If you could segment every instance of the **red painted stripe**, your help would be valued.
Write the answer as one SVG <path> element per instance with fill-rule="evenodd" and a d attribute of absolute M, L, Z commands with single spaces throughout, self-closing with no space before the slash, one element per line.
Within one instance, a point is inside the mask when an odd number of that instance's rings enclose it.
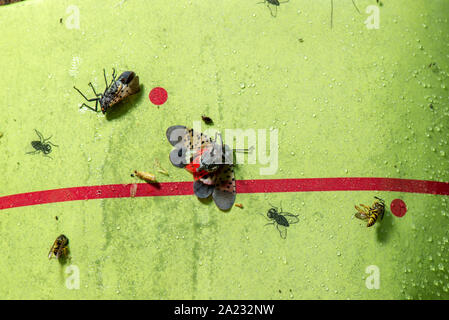
<path fill-rule="evenodd" d="M 389 178 L 307 178 L 303 179 L 278 179 L 244 180 L 236 181 L 238 193 L 261 193 L 294 192 L 341 191 L 390 191 L 442 195 L 449 195 L 449 183 L 433 181 Z M 133 184 L 121 184 L 77 187 L 31 192 L 0 197 L 0 210 L 17 207 L 69 201 L 113 198 L 132 197 L 133 185 L 137 186 L 134 197 L 193 195 L 193 182 L 167 182 L 156 184 L 143 183 Z"/>

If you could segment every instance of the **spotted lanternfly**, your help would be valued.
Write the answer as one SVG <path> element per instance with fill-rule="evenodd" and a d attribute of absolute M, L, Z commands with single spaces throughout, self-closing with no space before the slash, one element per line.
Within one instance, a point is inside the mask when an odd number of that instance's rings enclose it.
<path fill-rule="evenodd" d="M 137 93 L 140 91 L 139 78 L 133 71 L 124 71 L 116 80 L 115 68 L 113 71 L 112 79 L 109 86 L 107 82 L 105 70 L 103 68 L 106 87 L 103 93 L 97 94 L 92 84 L 93 83 L 88 83 L 96 97 L 89 100 L 78 88 L 74 87 L 82 96 L 85 99 L 89 102 L 95 101 L 95 108 L 93 108 L 84 103 L 82 105 L 80 108 L 84 107 L 84 106 L 93 111 L 98 112 L 98 103 L 100 103 L 101 110 L 103 114 L 111 107 L 124 99 L 129 96 Z"/>
<path fill-rule="evenodd" d="M 234 204 L 236 197 L 236 193 L 233 163 L 233 153 L 231 149 L 221 141 L 221 143 L 217 143 L 217 137 L 213 140 L 201 133 L 195 131 L 184 126 L 177 125 L 168 128 L 166 134 L 168 141 L 175 147 L 170 153 L 169 157 L 172 164 L 177 167 L 184 168 L 194 175 L 194 193 L 199 198 L 207 198 L 212 195 L 213 200 L 219 209 L 224 210 L 229 210 Z"/>

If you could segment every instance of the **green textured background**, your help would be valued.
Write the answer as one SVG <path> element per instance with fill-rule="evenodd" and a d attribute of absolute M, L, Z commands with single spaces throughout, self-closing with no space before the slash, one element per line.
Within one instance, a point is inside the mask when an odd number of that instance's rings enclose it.
<path fill-rule="evenodd" d="M 0 112 L 0 196 L 18 193 L 75 186 L 136 182 L 128 175 L 135 169 L 151 171 L 155 157 L 171 174 L 160 181 L 190 181 L 190 174 L 169 165 L 165 128 L 177 124 L 191 125 L 205 113 L 215 120 L 217 129 L 234 128 L 279 129 L 279 169 L 274 176 L 260 176 L 260 165 L 241 165 L 236 172 L 237 179 L 332 177 L 392 177 L 449 181 L 448 164 L 449 0 L 418 1 L 387 1 L 380 9 L 380 30 L 368 30 L 363 23 L 368 15 L 363 11 L 376 0 L 356 0 L 362 14 L 357 13 L 350 0 L 334 1 L 334 27 L 330 29 L 330 1 L 291 0 L 278 8 L 276 19 L 259 1 L 112 0 L 108 1 L 68 0 L 32 0 L 0 7 L 0 69 L 1 73 Z M 11 209 L 0 211 L 0 299 L 303 299 L 366 299 L 449 298 L 448 198 L 443 196 L 381 192 L 317 192 L 280 194 L 242 194 L 236 199 L 246 207 L 223 214 L 213 203 L 203 204 L 192 196 L 77 201 Z M 82 98 L 71 88 L 75 85 L 87 93 L 89 80 L 101 91 L 104 86 L 102 68 L 110 74 L 113 66 L 120 72 L 133 69 L 140 77 L 143 91 L 107 116 L 77 109 Z M 404 199 L 409 210 L 401 220 L 388 211 L 382 223 L 368 229 L 353 217 L 355 203 L 372 204 L 374 194 L 386 199 L 388 205 L 395 198 Z M 66 273 L 56 260 L 48 261 L 47 253 L 53 241 L 61 232 L 69 237 L 73 264 L 80 268 L 80 290 L 68 290 L 65 285 Z M 290 228 L 286 241 L 259 215 L 282 200 L 284 209 L 300 214 L 300 222 Z M 50 160 L 39 155 L 25 155 L 35 137 L 35 127 L 56 144 Z M 367 290 L 365 267 L 376 264 L 380 269 L 381 289 Z M 167 103 L 158 108 L 149 102 L 148 93 L 156 85 L 166 88 L 169 96 Z M 80 10 L 80 29 L 67 29 L 68 5 L 76 5 Z M 74 74 L 72 64 L 74 57 L 80 57 Z M 437 68 L 427 68 L 432 61 L 437 63 Z"/>

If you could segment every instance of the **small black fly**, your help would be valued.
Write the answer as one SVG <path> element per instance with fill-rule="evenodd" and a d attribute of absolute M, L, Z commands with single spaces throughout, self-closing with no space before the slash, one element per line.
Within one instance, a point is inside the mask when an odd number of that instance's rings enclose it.
<path fill-rule="evenodd" d="M 282 239 L 286 239 L 287 235 L 287 228 L 292 224 L 299 222 L 298 215 L 295 215 L 287 212 L 283 212 L 281 206 L 280 211 L 279 211 L 277 207 L 270 205 L 273 207 L 268 210 L 267 215 L 268 219 L 272 221 L 272 222 L 266 224 L 265 226 L 270 225 L 275 225 L 279 232 Z"/>
<path fill-rule="evenodd" d="M 280 4 L 289 2 L 289 0 L 281 2 L 278 0 L 265 0 L 263 1 L 258 3 L 258 4 L 267 3 L 267 7 L 268 7 L 272 16 L 275 17 L 277 16 L 277 7 L 281 6 L 280 5 Z M 273 13 L 272 8 L 271 10 L 270 4 L 274 6 L 275 10 L 273 15 Z"/>
<path fill-rule="evenodd" d="M 45 139 L 41 133 L 37 130 L 35 128 L 35 131 L 38 137 L 39 137 L 39 141 L 33 141 L 32 140 L 31 145 L 35 150 L 36 151 L 27 152 L 27 154 L 34 154 L 42 152 L 44 156 L 48 157 L 52 158 L 51 157 L 47 155 L 52 152 L 52 146 L 58 147 L 58 145 L 56 145 L 49 141 L 50 140 L 52 136 L 49 136 L 51 137 Z"/>
<path fill-rule="evenodd" d="M 93 92 L 96 97 L 89 100 L 78 88 L 74 87 L 75 91 L 76 89 L 86 101 L 91 102 L 95 101 L 95 108 L 93 108 L 84 103 L 82 105 L 80 108 L 85 107 L 93 111 L 98 112 L 98 103 L 100 103 L 101 110 L 103 114 L 111 107 L 124 99 L 129 96 L 137 93 L 140 91 L 139 78 L 133 71 L 125 71 L 116 79 L 115 69 L 113 69 L 112 79 L 110 83 L 107 82 L 105 70 L 103 68 L 104 74 L 104 78 L 106 87 L 103 93 L 97 94 L 91 82 L 89 84 Z"/>
<path fill-rule="evenodd" d="M 203 120 L 205 124 L 210 125 L 214 124 L 213 123 L 213 121 L 210 117 L 202 115 L 202 120 Z"/>

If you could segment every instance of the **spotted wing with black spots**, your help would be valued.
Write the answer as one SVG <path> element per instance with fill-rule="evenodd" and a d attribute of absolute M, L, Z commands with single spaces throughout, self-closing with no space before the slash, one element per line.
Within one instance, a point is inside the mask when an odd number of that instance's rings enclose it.
<path fill-rule="evenodd" d="M 218 207 L 222 210 L 229 210 L 234 204 L 236 197 L 236 193 L 234 171 L 232 165 L 224 165 L 217 171 L 216 176 L 215 188 L 213 193 L 213 197 L 214 201 Z"/>
<path fill-rule="evenodd" d="M 170 160 L 173 165 L 177 167 L 183 168 L 187 164 L 192 162 L 194 157 L 201 149 L 205 149 L 211 142 L 212 144 L 212 139 L 201 133 L 197 133 L 192 129 L 179 125 L 169 127 L 166 131 L 166 136 L 170 144 L 175 147 L 170 154 Z"/>

